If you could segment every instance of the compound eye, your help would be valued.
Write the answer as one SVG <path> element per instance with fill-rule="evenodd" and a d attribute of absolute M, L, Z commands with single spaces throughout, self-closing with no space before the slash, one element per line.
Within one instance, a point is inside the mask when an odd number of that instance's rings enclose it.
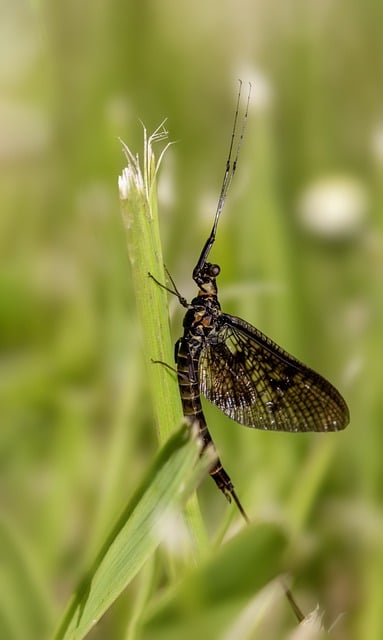
<path fill-rule="evenodd" d="M 214 277 L 218 276 L 220 272 L 220 268 L 219 265 L 215 264 L 212 264 L 210 270 L 211 275 Z"/>

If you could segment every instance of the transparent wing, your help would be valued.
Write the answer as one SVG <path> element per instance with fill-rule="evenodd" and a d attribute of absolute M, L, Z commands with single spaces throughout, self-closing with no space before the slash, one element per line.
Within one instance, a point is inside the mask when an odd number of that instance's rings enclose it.
<path fill-rule="evenodd" d="M 334 431 L 342 429 L 348 424 L 349 416 L 347 405 L 336 389 L 326 380 L 291 356 L 259 331 L 241 319 L 222 313 L 219 329 L 213 339 L 202 351 L 199 363 L 200 390 L 204 396 L 218 407 L 227 415 L 243 425 L 267 430 L 298 431 Z"/>

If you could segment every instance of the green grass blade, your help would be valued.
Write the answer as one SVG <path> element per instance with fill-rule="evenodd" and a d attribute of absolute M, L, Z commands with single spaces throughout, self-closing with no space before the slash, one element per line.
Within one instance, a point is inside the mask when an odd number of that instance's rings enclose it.
<path fill-rule="evenodd" d="M 165 284 L 166 278 L 164 270 L 157 211 L 156 179 L 159 163 L 155 159 L 152 147 L 153 143 L 164 138 L 166 131 L 161 128 L 148 138 L 144 128 L 144 142 L 143 161 L 141 166 L 138 156 L 134 156 L 127 146 L 123 145 L 127 161 L 127 165 L 119 179 L 119 184 L 122 214 L 125 228 L 139 323 L 142 331 L 142 341 L 145 359 L 148 365 L 147 370 L 148 377 L 160 442 L 164 442 L 170 435 L 174 425 L 180 424 L 183 415 L 178 389 L 174 375 L 159 364 L 153 364 L 152 359 L 172 364 L 174 359 L 169 327 L 167 300 L 167 292 L 148 277 L 149 272 L 161 282 Z"/>
<path fill-rule="evenodd" d="M 36 560 L 36 551 L 31 543 L 31 539 L 26 533 L 20 531 L 15 523 L 5 513 L 0 516 L 0 546 L 1 552 L 0 597 L 0 637 L 13 639 L 29 637 L 43 637 L 54 621 L 55 611 L 52 595 L 48 590 L 44 580 L 45 576 Z M 24 615 L 19 615 L 22 610 Z"/>
<path fill-rule="evenodd" d="M 241 612 L 246 605 L 259 591 L 279 574 L 283 563 L 283 553 L 286 547 L 286 536 L 278 526 L 271 524 L 265 524 L 257 527 L 252 525 L 247 527 L 225 545 L 212 557 L 197 568 L 173 591 L 166 596 L 148 616 L 140 637 L 144 640 L 167 640 L 205 638 L 213 639 L 221 637 L 225 630 Z M 281 586 L 280 593 L 283 599 L 283 590 Z"/>
<path fill-rule="evenodd" d="M 166 282 L 159 229 L 156 184 L 156 178 L 162 158 L 169 144 L 165 146 L 157 161 L 153 152 L 153 144 L 166 139 L 167 133 L 162 124 L 149 138 L 144 127 L 144 146 L 142 163 L 124 143 L 123 148 L 127 161 L 127 165 L 119 179 L 119 185 L 122 215 L 125 227 L 139 322 L 141 328 L 144 354 L 148 366 L 147 373 L 158 431 L 159 442 L 163 443 L 170 435 L 174 425 L 180 424 L 183 416 L 178 386 L 174 375 L 159 364 L 153 364 L 152 359 L 170 364 L 174 363 L 174 352 L 170 333 L 167 301 L 168 293 L 148 276 L 150 272 L 161 284 Z M 196 496 L 193 496 L 186 506 L 185 513 L 189 529 L 194 539 L 196 553 L 206 550 L 207 538 Z"/>
<path fill-rule="evenodd" d="M 99 554 L 91 570 L 82 582 L 65 616 L 56 636 L 57 640 L 78 640 L 84 636 L 112 604 L 135 576 L 148 558 L 152 555 L 164 536 L 164 519 L 174 511 L 178 510 L 193 490 L 211 462 L 206 456 L 199 458 L 199 447 L 189 431 L 182 427 L 162 448 L 155 462 L 133 497 Z"/>

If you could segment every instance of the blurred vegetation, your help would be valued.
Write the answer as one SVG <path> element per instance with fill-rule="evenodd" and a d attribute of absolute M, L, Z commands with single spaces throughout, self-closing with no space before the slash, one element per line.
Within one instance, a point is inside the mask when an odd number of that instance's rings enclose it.
<path fill-rule="evenodd" d="M 305 613 L 319 605 L 334 639 L 383 638 L 383 501 L 381 360 L 383 351 L 383 240 L 383 4 L 371 0 L 226 2 L 112 1 L 25 2 L 2 0 L 0 30 L 0 142 L 1 252 L 0 291 L 1 519 L 0 638 L 50 638 L 77 583 L 152 462 L 158 443 L 147 381 L 147 366 L 142 352 L 124 230 L 119 209 L 117 178 L 125 163 L 117 136 L 141 153 L 143 124 L 152 132 L 166 116 L 172 145 L 162 164 L 159 187 L 161 232 L 166 263 L 183 294 L 190 299 L 195 290 L 190 275 L 210 227 L 224 167 L 239 77 L 253 82 L 252 110 L 238 170 L 212 254 L 221 267 L 220 298 L 226 311 L 240 315 L 334 382 L 349 402 L 352 423 L 343 434 L 269 434 L 241 428 L 207 405 L 208 423 L 244 506 L 261 529 L 271 520 L 289 539 L 289 550 L 276 568 L 255 525 L 254 546 L 238 545 L 238 567 L 218 555 L 217 541 L 227 526 L 240 526 L 239 519 L 208 478 L 199 489 L 201 508 L 212 546 L 197 577 L 190 577 L 192 561 L 187 553 L 171 567 L 172 550 L 162 548 L 91 634 L 91 638 L 133 638 L 147 615 L 142 637 L 153 637 L 153 620 L 188 624 L 187 602 L 198 603 L 192 592 L 203 584 L 213 605 L 208 638 L 228 638 L 220 628 L 229 611 L 240 617 L 236 597 L 210 588 L 203 578 L 209 565 L 223 581 L 222 566 L 234 570 L 239 591 L 253 573 L 255 593 L 278 572 L 292 571 L 295 596 Z M 283 638 L 295 627 L 294 618 L 280 590 L 267 600 L 258 632 L 250 623 L 235 628 L 235 618 L 226 621 L 233 638 Z M 340 220 L 337 232 L 301 204 L 308 189 L 318 184 L 326 207 Z M 183 310 L 170 299 L 173 336 L 179 337 Z M 327 181 L 336 185 L 336 196 L 326 200 Z M 154 605 L 160 593 L 167 601 L 156 615 Z M 358 202 L 343 179 L 364 195 Z"/>

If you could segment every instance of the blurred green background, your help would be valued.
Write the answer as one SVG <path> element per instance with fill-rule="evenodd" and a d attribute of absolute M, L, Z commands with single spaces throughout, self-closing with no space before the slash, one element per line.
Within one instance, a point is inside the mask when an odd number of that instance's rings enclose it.
<path fill-rule="evenodd" d="M 176 141 L 164 158 L 159 181 L 160 222 L 166 263 L 183 294 L 190 299 L 196 291 L 190 275 L 211 225 L 224 168 L 239 77 L 253 84 L 251 111 L 237 174 L 220 226 L 212 257 L 221 265 L 220 298 L 225 311 L 240 315 L 329 379 L 341 390 L 350 405 L 351 423 L 344 433 L 324 435 L 269 434 L 241 428 L 206 406 L 208 421 L 225 465 L 249 514 L 258 521 L 276 519 L 289 533 L 292 548 L 288 562 L 296 578 L 294 592 L 303 610 L 310 611 L 319 601 L 328 627 L 343 612 L 331 633 L 333 638 L 383 638 L 383 465 L 383 406 L 381 388 L 383 243 L 383 5 L 375 0 L 291 1 L 263 0 L 194 2 L 99 0 L 80 2 L 27 2 L 2 0 L 0 28 L 0 79 L 1 245 L 0 298 L 1 510 L 0 637 L 41 639 L 51 634 L 88 558 L 92 556 L 155 454 L 157 442 L 146 382 L 123 226 L 119 209 L 117 178 L 124 165 L 118 135 L 135 151 L 142 151 L 142 120 L 150 133 L 166 116 L 170 139 Z M 134 583 L 92 637 L 124 638 L 135 595 Z M 214 537 L 229 507 L 208 478 L 199 493 L 209 533 Z M 274 611 L 266 612 L 262 638 L 282 638 L 294 622 L 281 596 Z M 173 338 L 180 336 L 183 310 L 170 300 Z"/>

